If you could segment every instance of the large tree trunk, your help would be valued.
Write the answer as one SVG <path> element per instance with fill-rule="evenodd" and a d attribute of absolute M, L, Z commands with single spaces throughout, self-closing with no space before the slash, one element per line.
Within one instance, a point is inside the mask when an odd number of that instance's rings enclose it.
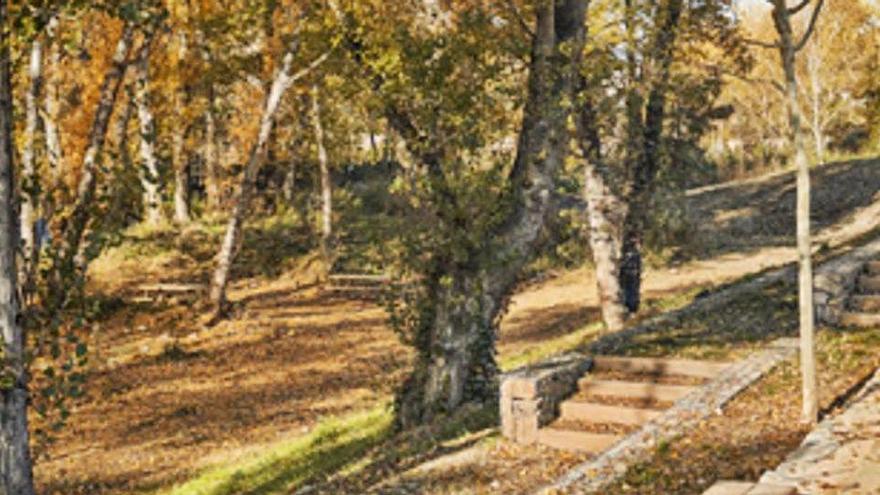
<path fill-rule="evenodd" d="M 4 379 L 0 385 L 0 493 L 11 495 L 33 495 L 34 491 L 28 437 L 27 407 L 28 397 L 25 361 L 25 341 L 20 323 L 17 288 L 16 256 L 19 218 L 15 213 L 12 120 L 12 102 L 7 7 L 6 0 L 0 0 L 0 63 L 0 330 L 3 340 Z"/>
<path fill-rule="evenodd" d="M 90 133 L 87 147 L 83 157 L 75 202 L 71 213 L 63 219 L 61 227 L 62 235 L 60 251 L 56 259 L 56 276 L 74 269 L 74 259 L 79 252 L 85 231 L 90 218 L 95 195 L 99 160 L 105 141 L 110 119 L 127 67 L 127 60 L 135 30 L 134 25 L 127 23 L 115 49 L 111 64 L 104 78 L 101 89 L 97 108 Z M 55 287 L 59 291 L 63 291 L 63 287 Z"/>
<path fill-rule="evenodd" d="M 623 328 L 627 313 L 618 277 L 620 272 L 620 228 L 621 218 L 625 212 L 625 206 L 612 189 L 606 179 L 608 172 L 602 161 L 601 141 L 595 125 L 594 111 L 590 103 L 586 102 L 577 109 L 578 114 L 575 119 L 579 146 L 584 159 L 585 187 L 585 197 L 589 228 L 589 240 L 592 253 L 602 316 L 607 331 L 614 332 Z M 586 83 L 582 76 L 578 87 L 582 92 L 586 90 Z"/>
<path fill-rule="evenodd" d="M 572 90 L 572 80 L 578 67 L 584 39 L 586 0 L 561 0 L 554 2 L 542 2 L 536 9 L 536 25 L 528 83 L 528 93 L 516 156 L 509 178 L 515 205 L 510 215 L 493 235 L 498 247 L 491 260 L 504 259 L 504 263 L 488 261 L 482 266 L 471 268 L 441 265 L 438 272 L 427 276 L 428 301 L 434 305 L 417 344 L 419 353 L 414 370 L 397 399 L 399 425 L 405 427 L 428 421 L 437 413 L 454 410 L 466 402 L 491 400 L 497 392 L 497 368 L 494 355 L 497 318 L 523 267 L 534 251 L 551 206 L 554 177 L 565 155 L 567 142 L 565 127 Z M 412 136 L 401 123 L 400 114 L 395 114 L 390 123 L 412 144 Z M 436 173 L 443 173 L 437 161 L 442 154 L 432 154 L 420 157 Z M 571 57 L 563 54 L 562 45 L 569 46 Z M 441 278 L 452 282 L 440 283 Z"/>
<path fill-rule="evenodd" d="M 320 112 L 319 90 L 317 86 L 312 87 L 312 120 L 314 129 L 320 172 L 321 191 L 322 203 L 321 248 L 323 257 L 329 262 L 331 258 L 333 228 L 332 227 L 332 184 L 328 156 L 324 143 L 325 137 Z"/>
<path fill-rule="evenodd" d="M 221 246 L 217 256 L 217 264 L 212 279 L 210 299 L 214 307 L 214 319 L 221 317 L 226 305 L 226 290 L 232 265 L 240 239 L 244 218 L 249 205 L 257 174 L 265 158 L 277 111 L 282 97 L 294 82 L 302 78 L 319 65 L 329 56 L 329 51 L 323 54 L 306 67 L 295 73 L 292 72 L 294 58 L 299 46 L 299 38 L 295 36 L 284 56 L 280 69 L 276 74 L 266 97 L 257 141 L 252 148 L 239 185 L 233 208 Z"/>
<path fill-rule="evenodd" d="M 149 66 L 150 40 L 146 39 L 141 49 L 137 63 L 137 69 L 136 88 L 134 97 L 138 112 L 140 140 L 139 147 L 141 162 L 139 169 L 139 175 L 143 190 L 143 198 L 144 220 L 149 225 L 155 226 L 162 223 L 163 217 L 161 208 L 160 181 L 158 166 L 155 150 L 155 124 L 149 100 Z"/>
<path fill-rule="evenodd" d="M 22 191 L 20 209 L 20 229 L 22 248 L 22 265 L 20 269 L 20 279 L 23 294 L 30 294 L 37 257 L 36 233 L 35 229 L 37 206 L 39 202 L 39 182 L 37 172 L 35 153 L 36 137 L 38 125 L 38 107 L 43 78 L 42 63 L 42 41 L 37 35 L 32 42 L 28 73 L 30 80 L 30 86 L 26 94 L 25 115 L 25 135 L 21 166 L 22 176 Z"/>
<path fill-rule="evenodd" d="M 800 355 L 801 359 L 803 404 L 802 413 L 804 421 L 814 424 L 818 418 L 818 403 L 816 379 L 812 264 L 811 259 L 810 215 L 810 178 L 802 116 L 798 100 L 798 85 L 795 66 L 796 52 L 802 48 L 815 27 L 815 22 L 823 4 L 823 0 L 819 0 L 814 9 L 810 24 L 800 42 L 794 42 L 790 18 L 791 14 L 784 0 L 773 0 L 774 8 L 772 16 L 779 38 L 779 51 L 785 79 L 784 87 L 789 120 L 789 138 L 794 145 L 795 153 L 794 159 L 797 172 L 796 236 L 799 268 Z"/>
<path fill-rule="evenodd" d="M 627 210 L 623 224 L 621 263 L 619 278 L 625 304 L 630 312 L 637 312 L 640 306 L 641 289 L 643 238 L 654 182 L 660 163 L 660 144 L 665 116 L 666 97 L 678 22 L 682 9 L 682 0 L 669 0 L 665 7 L 663 25 L 657 27 L 657 34 L 648 63 L 656 66 L 646 72 L 652 75 L 647 105 L 644 111 L 644 125 L 629 124 L 641 133 L 635 143 L 629 145 L 635 147 L 631 155 L 634 165 L 627 201 Z M 643 113 L 640 108 L 629 117 L 640 121 Z"/>

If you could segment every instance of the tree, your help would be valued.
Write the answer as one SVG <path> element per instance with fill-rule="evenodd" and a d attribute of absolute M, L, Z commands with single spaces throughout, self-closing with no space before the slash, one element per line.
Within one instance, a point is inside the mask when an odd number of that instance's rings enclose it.
<path fill-rule="evenodd" d="M 16 261 L 19 224 L 20 220 L 15 213 L 12 120 L 13 103 L 11 89 L 10 58 L 10 27 L 6 0 L 0 0 L 0 331 L 3 341 L 2 356 L 3 370 L 0 382 L 0 491 L 7 494 L 33 495 L 34 491 L 29 444 L 27 413 L 28 398 L 24 338 L 19 316 Z"/>
<path fill-rule="evenodd" d="M 611 3 L 590 10 L 591 24 L 607 26 L 589 36 L 584 70 L 579 79 L 580 94 L 576 119 L 576 139 L 584 169 L 584 187 L 590 243 L 604 324 L 609 331 L 620 330 L 629 314 L 637 311 L 640 304 L 642 261 L 646 235 L 651 222 L 658 178 L 664 170 L 687 168 L 684 152 L 693 149 L 711 121 L 726 114 L 715 107 L 724 71 L 738 71 L 745 63 L 730 6 L 723 2 L 694 4 L 672 0 L 661 2 L 629 1 L 622 3 Z"/>
<path fill-rule="evenodd" d="M 222 316 L 226 305 L 226 292 L 230 271 L 237 247 L 240 242 L 241 231 L 259 169 L 265 159 L 278 108 L 284 95 L 293 84 L 302 79 L 323 63 L 330 55 L 332 48 L 319 55 L 298 71 L 294 71 L 294 60 L 299 53 L 302 40 L 301 33 L 305 19 L 300 19 L 301 23 L 292 37 L 285 51 L 279 67 L 266 94 L 260 121 L 259 131 L 256 142 L 252 147 L 239 184 L 232 213 L 228 221 L 226 231 L 217 258 L 217 263 L 212 279 L 210 299 L 214 307 L 214 320 Z"/>
<path fill-rule="evenodd" d="M 333 230 L 332 223 L 332 185 L 327 152 L 324 141 L 324 130 L 321 119 L 320 93 L 317 84 L 311 90 L 312 110 L 312 122 L 314 129 L 317 152 L 320 169 L 321 194 L 322 202 L 321 229 L 321 247 L 322 253 L 326 260 L 330 262 Z"/>
<path fill-rule="evenodd" d="M 779 38 L 775 42 L 763 45 L 778 50 L 784 75 L 784 83 L 781 87 L 785 94 L 789 123 L 789 139 L 794 150 L 794 161 L 797 172 L 797 203 L 796 207 L 797 237 L 797 247 L 799 266 L 800 355 L 801 359 L 803 405 L 802 415 L 804 421 L 815 423 L 818 418 L 818 400 L 816 386 L 816 366 L 815 361 L 813 287 L 810 229 L 810 177 L 803 117 L 798 100 L 798 82 L 796 72 L 796 54 L 804 48 L 816 26 L 816 22 L 825 0 L 816 0 L 807 29 L 799 39 L 794 36 L 791 18 L 810 5 L 813 0 L 805 0 L 793 7 L 788 7 L 785 0 L 768 0 L 773 7 L 772 18 Z"/>
<path fill-rule="evenodd" d="M 523 67 L 521 45 L 507 43 L 511 34 L 522 35 L 519 22 L 493 22 L 499 12 L 489 12 L 483 5 L 355 5 L 343 13 L 349 57 L 363 70 L 367 84 L 377 94 L 385 120 L 406 145 L 409 164 L 398 182 L 400 199 L 408 206 L 407 223 L 396 243 L 399 275 L 417 280 L 399 298 L 389 301 L 393 324 L 404 341 L 418 351 L 414 368 L 395 399 L 398 426 L 407 427 L 427 422 L 468 402 L 489 402 L 498 394 L 495 343 L 498 321 L 526 263 L 530 261 L 541 241 L 540 234 L 554 208 L 553 192 L 567 149 L 566 124 L 573 99 L 573 81 L 583 49 L 587 0 L 541 0 L 534 3 L 535 27 L 530 37 L 531 51 L 526 84 L 512 67 Z M 512 120 L 511 95 L 517 95 L 525 87 L 522 119 Z M 511 130 L 519 135 L 516 144 L 505 148 Z M 497 112 L 507 104 L 511 112 Z M 514 96 L 515 106 L 523 100 Z"/>
<path fill-rule="evenodd" d="M 136 87 L 134 98 L 138 113 L 140 141 L 139 145 L 141 162 L 139 169 L 139 175 L 143 190 L 143 204 L 145 221 L 149 225 L 157 225 L 162 222 L 163 216 L 161 208 L 160 181 L 158 162 L 155 150 L 155 140 L 156 136 L 153 113 L 150 106 L 149 93 L 149 57 L 152 38 L 151 32 L 144 40 L 139 53 L 136 68 Z"/>

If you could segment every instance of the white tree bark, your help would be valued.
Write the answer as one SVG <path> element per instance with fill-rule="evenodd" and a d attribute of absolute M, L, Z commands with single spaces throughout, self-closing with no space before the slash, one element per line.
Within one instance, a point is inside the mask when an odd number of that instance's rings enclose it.
<path fill-rule="evenodd" d="M 42 118 L 44 126 L 47 156 L 52 180 L 52 189 L 54 189 L 60 181 L 63 168 L 63 153 L 58 126 L 60 115 L 59 95 L 61 84 L 61 51 L 60 44 L 57 38 L 58 24 L 58 16 L 54 15 L 49 21 L 46 29 L 47 41 L 50 45 L 49 62 L 50 69 L 44 96 L 44 110 Z"/>
<path fill-rule="evenodd" d="M 138 58 L 134 98 L 138 113 L 140 141 L 139 148 L 141 163 L 139 169 L 139 175 L 143 190 L 144 221 L 149 225 L 155 226 L 161 224 L 163 220 L 160 191 L 160 179 L 155 149 L 155 128 L 154 119 L 149 100 L 149 61 L 150 45 L 149 40 L 145 40 Z"/>
<path fill-rule="evenodd" d="M 191 220 L 189 201 L 189 191 L 188 162 L 189 154 L 184 151 L 186 135 L 189 129 L 187 122 L 181 121 L 174 135 L 172 145 L 172 160 L 174 172 L 175 185 L 173 198 L 174 210 L 174 221 L 179 224 L 188 224 Z M 186 57 L 188 49 L 188 39 L 185 33 L 180 33 L 178 45 L 178 65 L 176 69 L 177 88 L 175 97 L 177 107 L 181 110 L 187 103 L 187 97 L 184 83 L 180 73 L 181 67 Z"/>
<path fill-rule="evenodd" d="M 42 39 L 37 35 L 32 42 L 28 71 L 30 86 L 26 94 L 25 111 L 25 132 L 21 166 L 22 178 L 22 191 L 20 209 L 20 229 L 22 253 L 22 264 L 20 268 L 20 281 L 24 293 L 29 293 L 32 280 L 37 253 L 35 234 L 35 227 L 37 207 L 39 203 L 39 188 L 35 154 L 36 137 L 38 126 L 38 111 L 40 95 L 43 80 L 42 57 Z"/>
<path fill-rule="evenodd" d="M 293 73 L 293 60 L 299 47 L 299 38 L 295 36 L 282 60 L 281 66 L 275 75 L 264 104 L 257 141 L 252 148 L 239 185 L 234 205 L 220 249 L 217 256 L 217 265 L 212 278 L 210 298 L 215 310 L 215 319 L 221 317 L 226 304 L 226 291 L 231 267 L 240 238 L 245 214 L 249 205 L 257 173 L 265 158 L 272 129 L 274 125 L 276 113 L 282 98 L 292 84 L 306 75 L 326 60 L 330 52 L 326 52 L 300 71 Z"/>
<path fill-rule="evenodd" d="M 801 360 L 803 405 L 802 414 L 804 422 L 815 423 L 818 419 L 818 403 L 815 352 L 815 341 L 810 224 L 810 185 L 809 164 L 806 152 L 805 133 L 798 98 L 798 85 L 795 66 L 795 54 L 802 48 L 815 27 L 815 22 L 823 4 L 823 0 L 819 0 L 814 8 L 812 18 L 806 32 L 798 43 L 794 41 L 791 23 L 791 13 L 784 0 L 772 0 L 774 25 L 779 36 L 778 47 L 785 79 L 784 89 L 789 121 L 789 136 L 795 150 L 794 160 L 797 171 L 797 179 L 796 232 L 799 267 L 800 356 Z"/>
<path fill-rule="evenodd" d="M 318 88 L 315 84 L 312 88 L 312 120 L 314 129 L 321 180 L 322 214 L 322 224 L 321 228 L 322 238 L 321 248 L 325 259 L 329 261 L 331 253 L 332 236 L 333 232 L 332 223 L 332 184 L 327 151 L 324 144 L 325 138 L 321 118 L 320 97 Z"/>
<path fill-rule="evenodd" d="M 108 126 L 127 67 L 127 58 L 130 50 L 135 29 L 134 25 L 127 23 L 117 43 L 110 67 L 105 74 L 100 93 L 98 105 L 89 135 L 89 140 L 82 162 L 80 179 L 78 183 L 75 202 L 71 213 L 61 221 L 62 240 L 59 253 L 55 261 L 56 276 L 62 272 L 74 269 L 74 259 L 80 251 L 84 233 L 88 224 L 95 195 L 98 169 L 98 161 L 105 143 Z M 55 291 L 64 291 L 64 287 L 54 287 Z"/>
<path fill-rule="evenodd" d="M 28 397 L 23 333 L 20 323 L 17 287 L 16 252 L 17 248 L 19 217 L 15 214 L 12 119 L 12 102 L 9 46 L 7 8 L 6 0 L 0 0 L 0 26 L 5 26 L 0 32 L 0 333 L 2 337 L 3 374 L 0 383 L 0 492 L 9 495 L 34 495 L 34 489 L 28 440 L 27 405 Z"/>

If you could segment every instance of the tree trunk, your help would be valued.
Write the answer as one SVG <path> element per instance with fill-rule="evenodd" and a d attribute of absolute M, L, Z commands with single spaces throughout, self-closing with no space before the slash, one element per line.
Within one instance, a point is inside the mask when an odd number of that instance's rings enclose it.
<path fill-rule="evenodd" d="M 406 427 L 428 421 L 438 413 L 452 411 L 468 401 L 491 401 L 497 393 L 497 368 L 494 356 L 497 319 L 523 268 L 534 252 L 551 206 L 551 198 L 556 174 L 565 155 L 567 141 L 565 127 L 569 105 L 565 102 L 573 99 L 572 80 L 578 68 L 584 39 L 586 0 L 562 0 L 540 3 L 536 9 L 536 25 L 528 83 L 528 93 L 516 156 L 509 178 L 515 203 L 510 215 L 492 236 L 498 247 L 490 259 L 474 252 L 475 260 L 482 260 L 476 269 L 443 265 L 427 277 L 428 302 L 433 305 L 417 338 L 419 352 L 414 371 L 397 397 L 397 418 L 400 426 Z M 417 134 L 407 129 L 400 113 L 393 109 L 391 123 L 412 145 Z M 443 173 L 438 162 L 443 153 L 421 153 L 419 158 L 434 174 Z M 563 54 L 562 45 L 569 47 L 571 56 Z M 452 282 L 440 283 L 441 278 Z"/>
<path fill-rule="evenodd" d="M 190 222 L 191 218 L 189 206 L 189 189 L 188 154 L 184 152 L 185 138 L 186 129 L 178 129 L 173 138 L 172 149 L 172 159 L 174 171 L 174 179 L 175 183 L 174 194 L 174 221 L 179 224 L 186 224 Z"/>
<path fill-rule="evenodd" d="M 28 397 L 23 330 L 21 326 L 17 296 L 17 281 L 16 256 L 19 218 L 15 215 L 12 116 L 12 104 L 8 21 L 6 0 L 0 0 L 0 56 L 0 333 L 3 339 L 3 379 L 0 385 L 0 494 L 33 495 L 34 491 L 28 435 L 27 408 Z"/>
<path fill-rule="evenodd" d="M 25 112 L 25 135 L 21 166 L 22 176 L 22 191 L 20 209 L 20 228 L 22 255 L 22 265 L 20 269 L 20 280 L 22 292 L 26 295 L 30 293 L 37 259 L 37 250 L 35 226 L 37 205 L 39 204 L 39 181 L 37 173 L 35 154 L 36 137 L 38 125 L 38 107 L 43 78 L 42 67 L 42 42 L 37 35 L 32 42 L 28 73 L 30 80 L 30 86 L 26 95 Z"/>
<path fill-rule="evenodd" d="M 774 24 L 779 35 L 779 51 L 785 79 L 785 92 L 789 121 L 789 138 L 794 145 L 795 153 L 794 159 L 797 172 L 797 203 L 796 208 L 797 236 L 797 248 L 799 264 L 800 351 L 801 357 L 803 405 L 802 412 L 804 422 L 815 423 L 818 418 L 818 405 L 816 377 L 812 265 L 811 260 L 810 216 L 810 179 L 804 132 L 798 99 L 798 86 L 795 65 L 795 56 L 814 28 L 816 18 L 822 6 L 822 0 L 816 6 L 808 29 L 800 43 L 796 47 L 793 37 L 789 11 L 785 0 L 773 0 L 774 5 L 773 16 Z"/>
<path fill-rule="evenodd" d="M 286 171 L 282 189 L 283 196 L 287 205 L 292 205 L 294 199 L 295 193 L 296 171 L 297 167 L 296 162 L 292 157 Z"/>
<path fill-rule="evenodd" d="M 63 169 L 63 153 L 58 126 L 60 115 L 59 95 L 61 84 L 61 55 L 60 42 L 57 35 L 58 25 L 58 18 L 57 14 L 51 17 L 47 25 L 47 42 L 51 43 L 49 55 L 50 70 L 44 97 L 44 111 L 43 120 L 49 167 L 51 171 L 52 185 L 50 193 L 57 188 L 61 180 Z"/>
<path fill-rule="evenodd" d="M 95 196 L 99 157 L 103 149 L 110 120 L 119 90 L 127 68 L 127 60 L 134 33 L 134 25 L 127 23 L 115 49 L 111 65 L 105 75 L 101 88 L 98 105 L 89 135 L 89 140 L 83 159 L 80 178 L 77 188 L 77 196 L 71 213 L 62 220 L 62 237 L 59 255 L 56 258 L 56 275 L 74 268 L 74 258 L 80 251 L 82 240 L 91 215 L 90 211 Z M 59 291 L 64 291 L 64 287 L 55 287 Z"/>
<path fill-rule="evenodd" d="M 249 205 L 257 173 L 265 158 L 277 110 L 282 97 L 294 82 L 304 76 L 326 58 L 327 53 L 318 58 L 309 67 L 292 74 L 293 60 L 299 47 L 299 39 L 295 36 L 284 56 L 280 69 L 276 74 L 266 97 L 257 141 L 252 148 L 239 185 L 234 205 L 220 249 L 217 256 L 217 264 L 212 279 L 210 299 L 214 307 L 214 320 L 222 317 L 226 304 L 226 292 L 231 266 L 239 244 L 244 217 Z"/>
<path fill-rule="evenodd" d="M 205 179 L 206 201 L 207 209 L 212 212 L 220 210 L 219 158 L 218 153 L 216 124 L 213 103 L 213 90 L 209 89 L 209 97 L 208 106 L 204 113 L 205 123 L 205 137 L 203 147 L 205 170 Z"/>
<path fill-rule="evenodd" d="M 188 129 L 188 123 L 181 118 L 172 141 L 172 165 L 174 172 L 174 181 L 175 185 L 173 198 L 174 212 L 174 221 L 179 224 L 186 224 L 191 222 L 188 160 L 189 154 L 184 151 L 186 136 Z M 179 34 L 176 80 L 177 85 L 175 96 L 177 108 L 182 110 L 188 102 L 188 96 L 186 90 L 186 85 L 182 79 L 181 70 L 188 48 L 188 39 L 185 32 Z"/>
<path fill-rule="evenodd" d="M 149 66 L 150 40 L 145 40 L 138 57 L 137 68 L 136 90 L 134 97 L 138 112 L 139 130 L 140 138 L 139 147 L 141 162 L 139 169 L 139 176 L 143 191 L 144 220 L 148 225 L 155 226 L 164 222 L 161 208 L 160 179 L 155 149 L 155 128 L 154 119 L 149 100 Z"/>
<path fill-rule="evenodd" d="M 589 228 L 589 240 L 592 253 L 602 316 L 607 331 L 614 332 L 622 329 L 627 315 L 627 311 L 618 277 L 620 270 L 620 219 L 625 210 L 621 200 L 611 189 L 606 179 L 608 173 L 602 162 L 601 142 L 595 123 L 594 111 L 590 103 L 584 103 L 577 109 L 576 124 L 578 142 L 584 160 L 585 178 L 584 188 Z M 579 80 L 579 89 L 583 95 L 587 88 L 585 80 L 582 76 Z"/>
<path fill-rule="evenodd" d="M 319 91 L 317 86 L 312 87 L 312 119 L 315 135 L 320 173 L 322 205 L 321 250 L 326 262 L 330 262 L 332 243 L 332 184 L 327 153 L 324 142 L 325 138 L 320 113 Z"/>
<path fill-rule="evenodd" d="M 657 27 L 657 33 L 649 60 L 645 62 L 656 66 L 647 71 L 652 77 L 649 82 L 650 88 L 646 109 L 641 111 L 641 99 L 637 100 L 639 109 L 630 112 L 629 120 L 637 120 L 636 124 L 630 124 L 631 132 L 640 134 L 630 146 L 634 147 L 629 158 L 635 163 L 627 200 L 627 210 L 623 223 L 621 266 L 619 277 L 625 305 L 630 312 L 637 312 L 640 307 L 643 241 L 644 231 L 655 178 L 659 168 L 660 158 L 659 154 L 665 116 L 665 107 L 670 69 L 673 57 L 673 46 L 676 38 L 678 22 L 682 9 L 682 0 L 669 0 L 664 11 L 663 25 Z M 640 122 L 644 114 L 644 123 Z"/>

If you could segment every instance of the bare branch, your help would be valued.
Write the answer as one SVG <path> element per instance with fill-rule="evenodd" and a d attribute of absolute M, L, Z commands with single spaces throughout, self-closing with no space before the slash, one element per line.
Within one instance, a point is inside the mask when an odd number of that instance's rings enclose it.
<path fill-rule="evenodd" d="M 751 39 L 747 38 L 743 40 L 746 44 L 762 48 L 771 49 L 779 49 L 780 47 L 779 42 L 767 42 L 759 40 Z"/>
<path fill-rule="evenodd" d="M 523 17 L 521 13 L 513 0 L 506 0 L 506 3 L 511 13 L 518 23 L 521 29 L 531 37 L 529 38 L 534 38 L 535 34 Z"/>
<path fill-rule="evenodd" d="M 824 4 L 824 0 L 819 0 L 816 6 L 814 9 L 807 29 L 799 43 L 794 47 L 794 51 L 797 52 L 801 50 L 805 45 L 814 30 L 818 16 Z"/>
<path fill-rule="evenodd" d="M 812 0 L 803 0 L 800 4 L 794 7 L 788 9 L 788 14 L 792 16 L 797 14 L 798 13 L 804 8 L 810 4 Z"/>

